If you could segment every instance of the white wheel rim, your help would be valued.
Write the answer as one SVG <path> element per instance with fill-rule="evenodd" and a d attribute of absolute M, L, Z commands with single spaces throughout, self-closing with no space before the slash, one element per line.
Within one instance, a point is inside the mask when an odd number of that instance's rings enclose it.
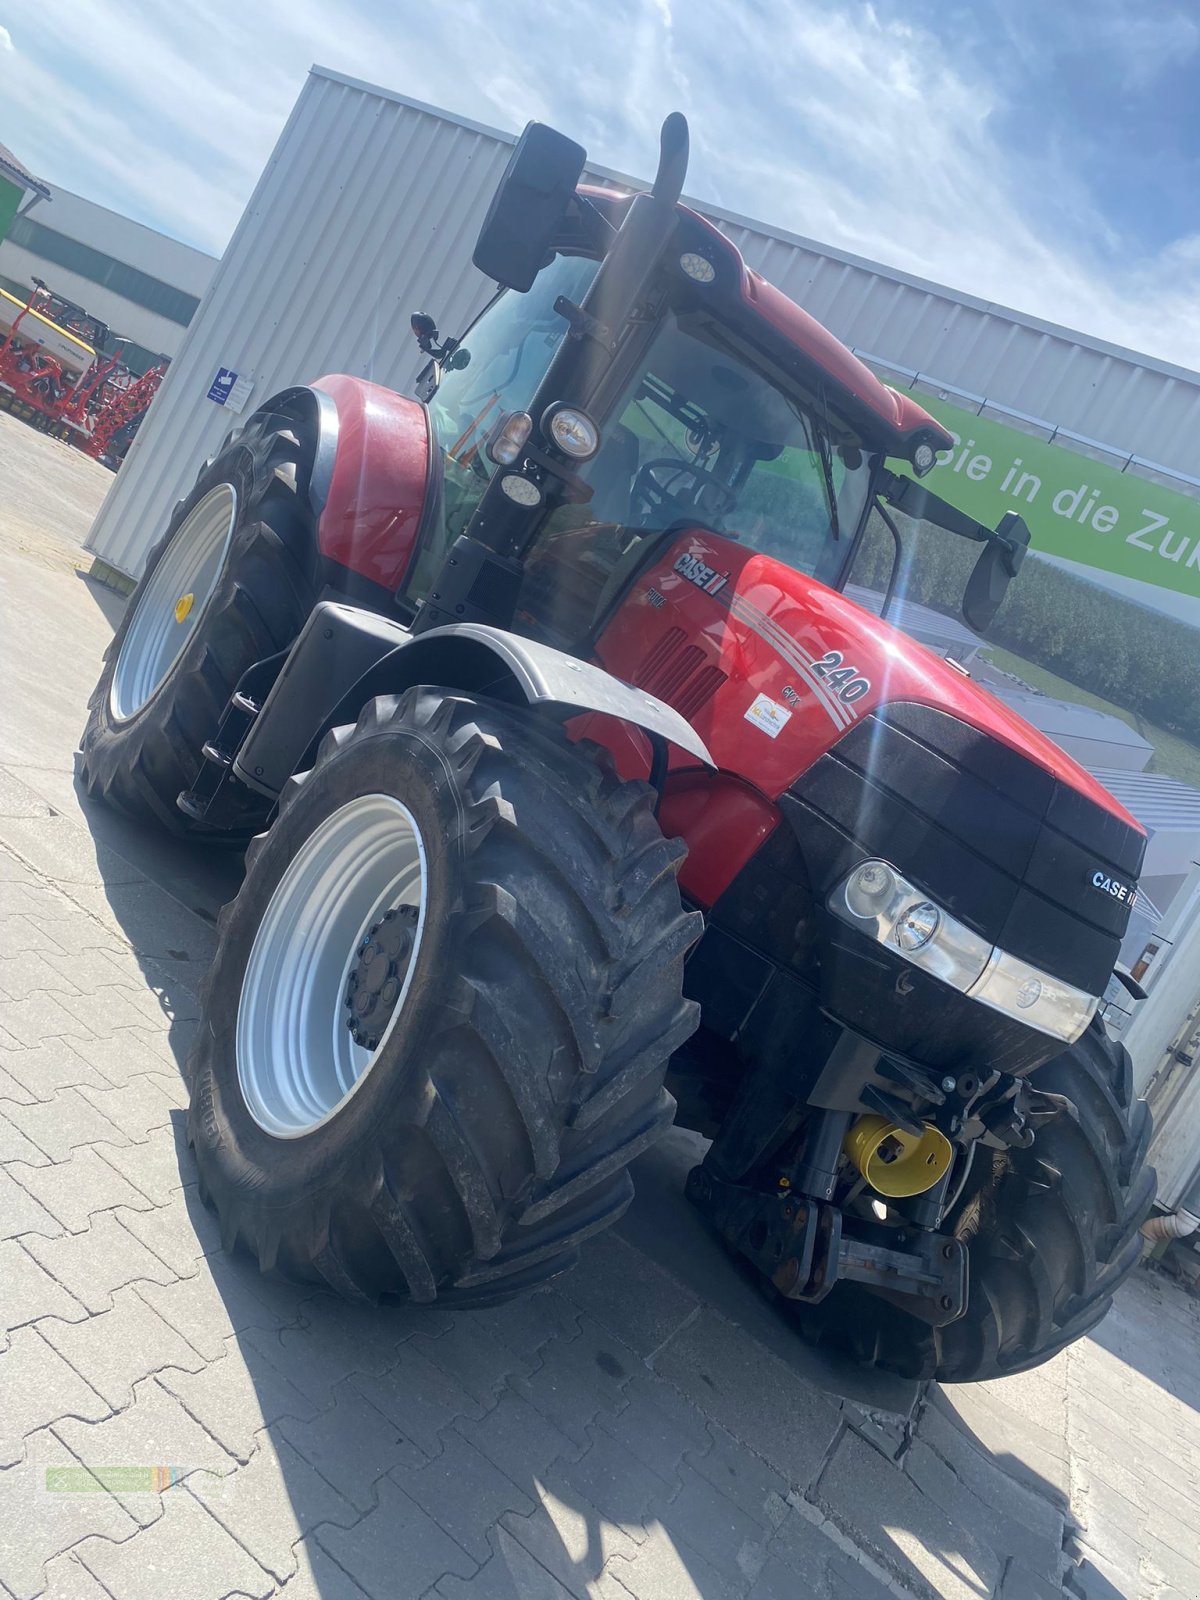
<path fill-rule="evenodd" d="M 393 796 L 372 793 L 349 802 L 327 817 L 301 847 L 277 886 L 256 935 L 245 973 L 236 1024 L 236 1055 L 239 1085 L 252 1118 L 266 1132 L 284 1140 L 313 1132 L 335 1115 L 361 1086 L 391 1036 L 406 1003 L 419 956 L 425 921 L 427 875 L 423 842 L 410 811 Z M 418 914 L 413 947 L 395 1008 L 377 1047 L 370 1051 L 351 1039 L 346 998 L 350 974 L 366 935 L 388 911 L 412 905 Z"/>
<path fill-rule="evenodd" d="M 237 515 L 237 494 L 231 484 L 220 484 L 203 497 L 183 523 L 169 543 L 140 596 L 121 645 L 110 689 L 110 708 L 115 721 L 127 720 L 147 703 L 171 671 L 199 625 L 218 582 L 223 567 Z"/>

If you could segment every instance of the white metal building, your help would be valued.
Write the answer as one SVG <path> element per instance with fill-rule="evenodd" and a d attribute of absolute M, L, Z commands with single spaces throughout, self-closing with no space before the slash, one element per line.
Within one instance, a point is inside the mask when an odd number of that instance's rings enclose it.
<path fill-rule="evenodd" d="M 215 258 L 57 186 L 50 194 L 17 218 L 0 246 L 0 280 L 10 292 L 24 299 L 36 275 L 54 291 L 108 324 L 114 334 L 130 339 L 129 364 L 142 371 L 159 354 L 174 357 L 218 265 Z"/>
<path fill-rule="evenodd" d="M 205 396 L 219 367 L 252 380 L 249 407 L 277 389 L 339 369 L 407 390 L 421 364 L 407 325 L 411 311 L 429 311 L 444 333 L 459 333 L 492 292 L 469 259 L 479 225 L 515 137 L 321 68 L 313 68 L 164 384 L 93 528 L 88 547 L 119 572 L 135 577 L 172 504 L 192 481 L 196 464 L 217 445 L 234 420 Z M 897 386 L 935 394 L 1200 497 L 1200 376 L 694 201 L 734 240 L 750 263 L 803 305 Z M 592 178 L 630 183 L 605 169 L 592 168 Z"/>

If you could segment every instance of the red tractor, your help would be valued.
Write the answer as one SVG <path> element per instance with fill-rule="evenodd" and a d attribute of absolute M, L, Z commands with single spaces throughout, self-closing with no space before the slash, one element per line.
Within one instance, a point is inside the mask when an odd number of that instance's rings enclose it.
<path fill-rule="evenodd" d="M 629 1204 L 629 1163 L 677 1118 L 713 1141 L 687 1192 L 735 1254 L 763 1276 L 807 1336 L 902 1373 L 970 1381 L 1034 1366 L 1092 1327 L 1133 1265 L 1152 1193 L 1146 1108 L 1132 1097 L 1129 1058 L 1096 1014 L 1118 956 L 1145 844 L 1143 829 L 1084 770 L 949 663 L 889 624 L 908 550 L 889 504 L 978 548 L 961 605 L 973 628 L 985 628 L 1021 564 L 1029 534 L 1017 515 L 983 528 L 917 483 L 952 440 L 914 401 L 887 388 L 815 321 L 747 266 L 724 235 L 681 203 L 687 124 L 669 117 L 651 194 L 578 188 L 585 151 L 548 127 L 529 126 L 492 201 L 473 259 L 502 289 L 463 338 L 440 343 L 431 318 L 413 318 L 428 365 L 419 402 L 348 376 L 276 394 L 205 465 L 150 557 L 94 691 L 79 761 L 88 791 L 129 814 L 204 839 L 251 840 L 242 890 L 223 913 L 189 1077 L 189 1138 L 226 1247 L 355 1299 L 481 1304 L 545 1282 Z"/>

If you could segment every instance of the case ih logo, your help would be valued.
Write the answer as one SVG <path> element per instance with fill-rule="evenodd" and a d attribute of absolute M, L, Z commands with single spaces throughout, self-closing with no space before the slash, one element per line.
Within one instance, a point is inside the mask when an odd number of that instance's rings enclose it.
<path fill-rule="evenodd" d="M 1120 903 L 1133 904 L 1136 898 L 1136 890 L 1130 885 L 1109 875 L 1101 869 L 1097 869 L 1090 876 L 1090 883 L 1096 890 L 1113 898 Z"/>
<path fill-rule="evenodd" d="M 678 557 L 674 565 L 674 570 L 708 594 L 715 595 L 727 585 L 729 575 L 720 573 L 705 564 L 697 557 L 685 554 Z"/>

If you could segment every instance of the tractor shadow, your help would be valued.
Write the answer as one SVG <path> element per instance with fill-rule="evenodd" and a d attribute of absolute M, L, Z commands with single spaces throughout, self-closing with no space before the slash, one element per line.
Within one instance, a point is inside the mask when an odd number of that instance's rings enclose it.
<path fill-rule="evenodd" d="M 576 1269 L 533 1295 L 487 1310 L 351 1306 L 317 1286 L 264 1277 L 244 1254 L 224 1254 L 216 1221 L 200 1200 L 182 1109 L 168 1132 L 182 1188 L 173 1196 L 193 1259 L 194 1318 L 176 1326 L 209 1363 L 201 1374 L 172 1371 L 158 1377 L 214 1441 L 215 1462 L 178 1462 L 185 1494 L 205 1508 L 273 1577 L 278 1594 L 290 1582 L 327 1600 L 425 1600 L 588 1600 L 589 1596 L 692 1594 L 706 1600 L 885 1600 L 885 1576 L 911 1594 L 991 1595 L 1035 1539 L 1011 1505 L 1046 1503 L 1056 1491 L 1028 1474 L 1017 1484 L 1003 1453 L 990 1454 L 964 1421 L 920 1387 L 812 1352 L 731 1261 L 683 1195 L 683 1178 L 705 1149 L 699 1137 L 677 1129 L 635 1164 L 636 1202 L 613 1232 L 588 1244 Z M 79 798 L 98 861 L 114 864 L 103 894 L 157 996 L 171 1050 L 182 1074 L 198 1016 L 196 989 L 214 944 L 216 904 L 237 887 L 239 860 L 154 838 Z"/>

